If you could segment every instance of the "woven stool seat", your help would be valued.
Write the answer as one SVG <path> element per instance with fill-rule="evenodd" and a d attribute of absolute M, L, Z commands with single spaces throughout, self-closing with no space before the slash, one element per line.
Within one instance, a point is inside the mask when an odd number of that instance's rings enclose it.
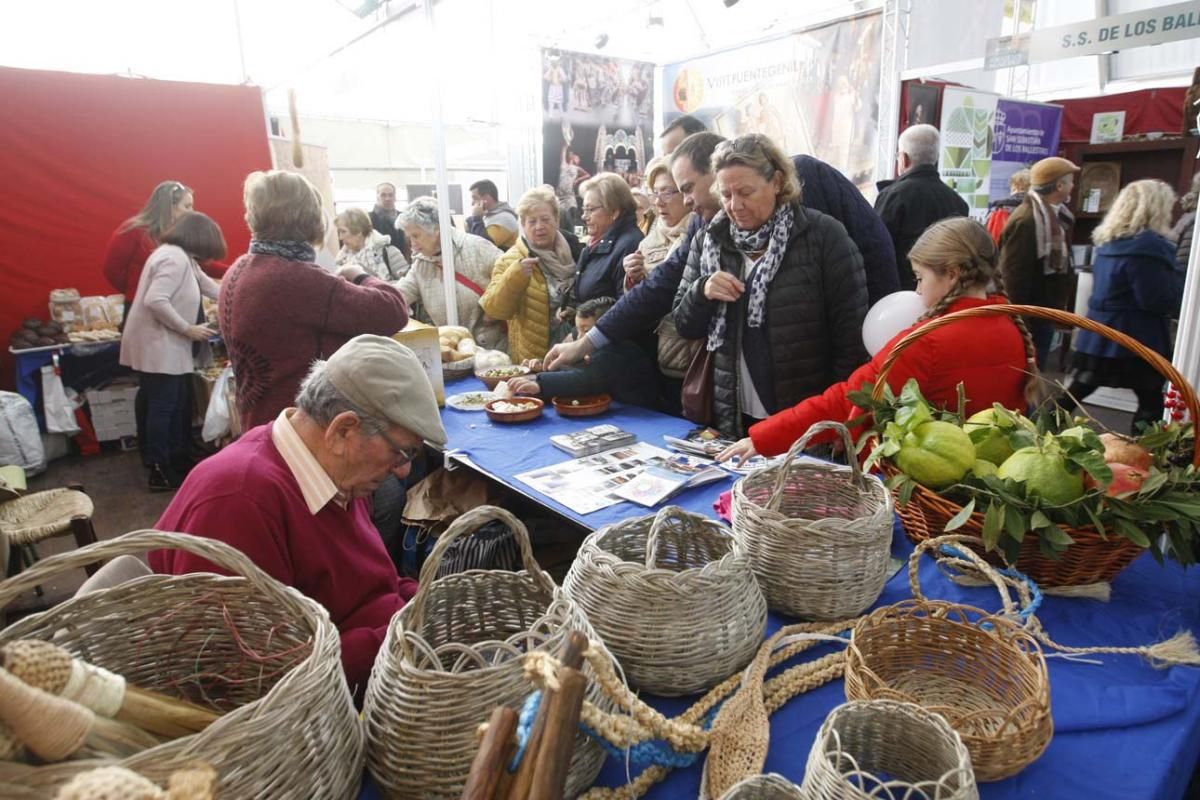
<path fill-rule="evenodd" d="M 79 517 L 91 518 L 94 508 L 91 498 L 83 492 L 65 488 L 58 488 L 31 494 L 0 504 L 0 529 L 8 540 L 9 544 L 14 546 L 34 544 L 48 538 L 70 532 L 72 518 Z"/>

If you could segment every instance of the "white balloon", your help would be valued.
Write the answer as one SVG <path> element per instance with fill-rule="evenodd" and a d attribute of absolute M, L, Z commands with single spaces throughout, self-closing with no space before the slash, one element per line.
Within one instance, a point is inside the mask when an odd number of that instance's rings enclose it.
<path fill-rule="evenodd" d="M 887 295 L 876 302 L 868 311 L 864 319 L 862 334 L 864 345 L 872 357 L 890 341 L 898 333 L 914 324 L 927 310 L 924 301 L 916 291 L 901 291 Z"/>

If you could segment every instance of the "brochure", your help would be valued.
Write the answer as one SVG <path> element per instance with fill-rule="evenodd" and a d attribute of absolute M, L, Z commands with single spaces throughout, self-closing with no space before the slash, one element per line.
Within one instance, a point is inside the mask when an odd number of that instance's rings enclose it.
<path fill-rule="evenodd" d="M 649 507 L 656 506 L 685 489 L 706 484 L 726 478 L 728 474 L 713 462 L 683 455 L 676 455 L 663 460 L 654 460 L 638 475 L 614 491 L 615 496 Z"/>
<path fill-rule="evenodd" d="M 579 514 L 583 515 L 624 501 L 613 492 L 634 478 L 653 462 L 658 463 L 672 457 L 670 452 L 643 442 L 637 442 L 627 447 L 618 448 L 540 468 L 516 475 L 516 479 L 538 492 Z"/>
<path fill-rule="evenodd" d="M 714 457 L 736 442 L 721 436 L 719 432 L 714 429 L 705 427 L 698 427 L 688 432 L 684 438 L 680 438 L 666 435 L 662 436 L 667 445 L 675 450 L 693 455 L 710 458 Z"/>
<path fill-rule="evenodd" d="M 549 438 L 553 445 L 578 458 L 616 448 L 624 447 L 637 441 L 637 435 L 610 424 L 604 424 L 591 427 L 574 433 L 553 435 Z"/>

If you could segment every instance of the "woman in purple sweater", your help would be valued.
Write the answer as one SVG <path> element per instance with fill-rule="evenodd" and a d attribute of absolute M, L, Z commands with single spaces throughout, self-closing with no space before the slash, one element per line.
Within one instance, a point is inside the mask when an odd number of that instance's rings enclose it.
<path fill-rule="evenodd" d="M 315 264 L 315 245 L 319 246 L 327 233 L 320 195 L 311 183 L 299 174 L 276 170 L 249 174 L 244 189 L 247 222 L 252 234 L 249 252 L 233 265 L 222 282 L 219 301 L 221 329 L 231 360 L 236 382 L 236 401 L 244 431 L 272 420 L 291 403 L 312 360 L 326 358 L 352 337 L 366 333 L 390 336 L 404 327 L 408 319 L 407 307 L 400 292 L 355 265 L 346 265 L 336 275 Z"/>

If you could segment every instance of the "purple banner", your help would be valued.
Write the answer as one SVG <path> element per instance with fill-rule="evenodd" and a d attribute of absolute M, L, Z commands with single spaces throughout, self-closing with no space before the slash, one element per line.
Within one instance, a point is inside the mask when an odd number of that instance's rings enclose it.
<path fill-rule="evenodd" d="M 991 180 L 989 188 L 989 200 L 996 201 L 1009 195 L 1008 180 L 1013 173 L 1041 159 L 1057 154 L 1062 122 L 1063 107 L 999 98 L 995 115 Z"/>

